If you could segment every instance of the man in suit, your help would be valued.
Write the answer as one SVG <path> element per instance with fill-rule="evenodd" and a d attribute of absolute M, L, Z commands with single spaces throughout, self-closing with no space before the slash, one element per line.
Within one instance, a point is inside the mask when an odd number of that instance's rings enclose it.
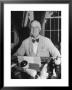
<path fill-rule="evenodd" d="M 36 57 L 34 56 L 46 57 L 50 57 L 51 54 L 52 57 L 60 57 L 60 54 L 58 50 L 54 45 L 50 39 L 40 35 L 41 34 L 39 34 L 41 30 L 41 26 L 39 22 L 35 20 L 33 20 L 30 25 L 31 32 L 29 38 L 25 39 L 22 43 L 20 47 L 15 54 L 16 55 L 22 56 L 26 53 L 27 56 L 31 56 Z M 58 66 L 60 63 L 60 58 L 56 59 L 58 60 L 55 60 L 55 62 Z"/>
<path fill-rule="evenodd" d="M 41 26 L 39 22 L 37 21 L 32 21 L 30 26 L 31 30 L 30 37 L 23 41 L 22 44 L 18 50 L 16 54 L 16 55 L 20 55 L 21 56 L 22 55 L 23 56 L 26 52 L 27 56 L 43 56 L 46 57 L 44 56 L 49 57 L 50 55 L 50 54 L 54 57 L 58 57 L 56 56 L 60 57 L 60 54 L 56 47 L 54 46 L 50 39 L 40 35 L 39 33 L 41 30 Z"/>

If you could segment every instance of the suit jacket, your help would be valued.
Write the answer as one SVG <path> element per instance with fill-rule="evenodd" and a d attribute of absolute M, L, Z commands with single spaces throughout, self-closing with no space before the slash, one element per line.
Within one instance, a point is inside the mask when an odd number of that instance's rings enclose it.
<path fill-rule="evenodd" d="M 49 57 L 51 55 L 55 57 L 58 56 L 60 56 L 60 54 L 58 50 L 51 41 L 50 39 L 40 35 L 39 38 L 39 42 L 37 50 L 37 51 L 36 55 L 33 51 L 33 49 L 32 38 L 30 37 L 28 38 L 23 41 L 20 47 L 16 53 L 16 55 L 23 56 L 26 52 L 27 56 L 36 56 Z"/>

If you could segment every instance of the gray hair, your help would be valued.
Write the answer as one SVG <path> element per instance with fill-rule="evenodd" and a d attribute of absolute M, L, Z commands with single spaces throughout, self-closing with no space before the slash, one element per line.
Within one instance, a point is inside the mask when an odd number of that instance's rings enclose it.
<path fill-rule="evenodd" d="M 39 28 L 41 32 L 41 26 L 40 22 L 36 20 L 32 20 L 30 23 L 30 28 L 31 28 L 32 23 L 36 23 L 34 24 L 39 27 Z"/>

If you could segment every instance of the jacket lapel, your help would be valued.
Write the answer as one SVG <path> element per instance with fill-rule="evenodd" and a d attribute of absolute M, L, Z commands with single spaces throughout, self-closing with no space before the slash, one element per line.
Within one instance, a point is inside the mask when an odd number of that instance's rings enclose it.
<path fill-rule="evenodd" d="M 41 37 L 40 35 L 39 37 L 39 42 L 37 50 L 37 53 L 36 56 L 40 50 L 42 42 Z"/>
<path fill-rule="evenodd" d="M 33 46 L 31 37 L 30 36 L 29 45 L 29 50 L 30 56 L 35 56 L 34 52 L 33 51 Z"/>

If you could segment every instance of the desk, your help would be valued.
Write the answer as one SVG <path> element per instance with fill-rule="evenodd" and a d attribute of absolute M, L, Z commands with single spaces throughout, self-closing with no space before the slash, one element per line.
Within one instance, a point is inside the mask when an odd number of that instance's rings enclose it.
<path fill-rule="evenodd" d="M 27 71 L 27 73 L 29 74 L 29 77 L 31 76 L 31 80 L 34 76 L 36 74 L 36 70 L 37 72 L 40 72 L 42 68 L 45 63 L 48 63 L 47 71 L 49 73 L 49 77 L 48 78 L 51 78 L 52 75 L 53 75 L 53 71 L 56 71 L 54 69 L 55 68 L 54 60 L 48 57 L 29 57 L 29 56 L 18 56 L 16 57 L 17 60 L 16 63 L 12 64 L 11 66 L 12 66 L 12 71 L 15 72 L 13 71 L 13 65 L 17 72 L 16 73 L 19 74 L 19 78 L 23 78 L 24 79 L 24 77 L 22 77 L 22 76 L 28 76 L 25 74 L 26 72 L 24 72 L 25 71 L 25 68 L 27 70 L 27 69 L 30 69 L 30 71 Z M 21 67 L 21 64 L 23 61 L 27 61 L 27 65 L 23 67 L 23 66 Z M 15 60 L 12 60 L 12 61 L 15 61 Z M 15 74 L 16 75 L 16 74 Z M 21 74 L 22 74 L 22 75 Z M 21 75 L 21 76 L 20 76 Z M 53 77 L 52 78 L 53 78 Z M 29 78 L 28 79 L 29 79 Z"/>

